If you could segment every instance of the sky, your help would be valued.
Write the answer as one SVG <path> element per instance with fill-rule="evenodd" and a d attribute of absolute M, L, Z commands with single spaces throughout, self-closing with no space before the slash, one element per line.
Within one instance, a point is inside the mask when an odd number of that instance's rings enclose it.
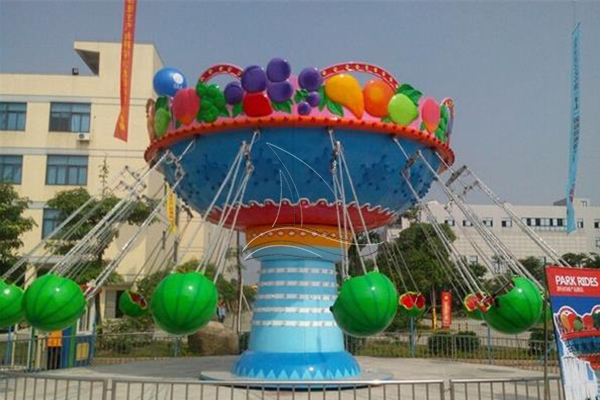
<path fill-rule="evenodd" d="M 254 64 L 265 65 L 274 56 L 287 58 L 296 72 L 306 66 L 323 67 L 344 61 L 363 61 L 382 66 L 394 74 L 399 81 L 409 83 L 435 99 L 451 97 L 455 100 L 456 114 L 452 143 L 458 165 L 466 164 L 503 198 L 515 204 L 548 204 L 565 197 L 570 121 L 571 32 L 576 22 L 582 23 L 582 75 L 581 148 L 576 196 L 591 198 L 594 205 L 600 205 L 600 1 L 561 2 L 483 1 L 479 2 L 317 1 L 140 1 L 138 5 L 136 41 L 154 43 L 165 65 L 180 68 L 192 83 L 208 67 L 221 61 L 243 66 Z M 10 1 L 0 0 L 0 72 L 49 73 L 70 73 L 71 67 L 86 68 L 72 49 L 74 40 L 121 41 L 122 2 Z"/>

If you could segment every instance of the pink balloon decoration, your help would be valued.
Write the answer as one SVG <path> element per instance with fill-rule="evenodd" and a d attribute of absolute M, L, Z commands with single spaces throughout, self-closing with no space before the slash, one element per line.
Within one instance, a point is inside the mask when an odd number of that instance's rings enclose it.
<path fill-rule="evenodd" d="M 175 118 L 184 125 L 188 125 L 193 122 L 200 108 L 200 100 L 194 88 L 187 88 L 178 90 L 173 100 L 172 109 Z"/>
<path fill-rule="evenodd" d="M 440 107 L 433 98 L 427 98 L 422 102 L 421 109 L 421 118 L 424 123 L 427 130 L 432 133 L 437 129 L 440 119 Z"/>

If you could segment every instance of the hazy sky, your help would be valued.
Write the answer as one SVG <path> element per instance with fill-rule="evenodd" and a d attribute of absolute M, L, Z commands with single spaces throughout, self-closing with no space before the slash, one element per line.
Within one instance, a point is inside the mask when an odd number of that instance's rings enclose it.
<path fill-rule="evenodd" d="M 569 137 L 571 34 L 575 21 L 582 22 L 582 135 L 577 197 L 591 197 L 597 206 L 600 202 L 600 2 L 450 2 L 400 2 L 280 1 L 276 2 L 168 1 L 142 1 L 138 5 L 137 41 L 155 43 L 165 64 L 181 68 L 192 83 L 207 66 L 224 61 L 244 66 L 251 64 L 265 65 L 272 56 L 288 57 L 296 73 L 308 64 L 320 67 L 343 61 L 365 61 L 384 66 L 402 82 L 408 82 L 436 99 L 454 97 L 457 111 L 452 144 L 459 164 L 466 163 L 504 198 L 514 203 L 547 204 L 565 196 Z M 0 0 L 0 72 L 69 73 L 73 65 L 85 69 L 72 49 L 74 40 L 120 41 L 122 20 L 122 2 L 41 2 Z"/>

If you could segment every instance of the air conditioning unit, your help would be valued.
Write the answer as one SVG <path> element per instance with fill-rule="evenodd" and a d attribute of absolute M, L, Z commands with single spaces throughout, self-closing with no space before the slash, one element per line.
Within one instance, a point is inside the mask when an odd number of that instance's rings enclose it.
<path fill-rule="evenodd" d="M 78 141 L 83 142 L 89 142 L 90 140 L 90 133 L 78 133 Z"/>

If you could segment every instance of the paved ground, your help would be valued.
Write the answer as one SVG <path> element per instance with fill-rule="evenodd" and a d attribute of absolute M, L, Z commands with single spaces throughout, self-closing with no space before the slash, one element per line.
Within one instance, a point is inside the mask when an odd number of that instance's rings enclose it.
<path fill-rule="evenodd" d="M 315 389 L 309 392 L 301 389 L 294 391 L 254 390 L 245 388 L 221 387 L 214 384 L 199 381 L 198 377 L 202 371 L 229 370 L 235 356 L 218 357 L 195 357 L 135 362 L 119 365 L 107 365 L 54 371 L 40 375 L 30 373 L 27 378 L 0 381 L 0 399 L 15 399 L 24 400 L 35 399 L 104 400 L 103 394 L 114 400 L 192 400 L 277 400 L 281 398 L 296 400 L 450 400 L 451 396 L 448 379 L 527 378 L 540 378 L 541 373 L 505 367 L 421 359 L 410 359 L 358 357 L 362 369 L 368 371 L 389 371 L 396 380 L 412 381 L 429 379 L 445 381 L 430 384 L 403 382 L 381 383 L 370 388 L 322 391 Z M 506 383 L 455 385 L 453 400 L 501 399 L 506 400 L 543 399 L 543 384 L 539 382 Z M 557 386 L 554 381 L 549 400 L 559 400 Z M 64 379 L 85 379 L 69 383 Z M 50 379 L 32 379 L 46 377 Z"/>

